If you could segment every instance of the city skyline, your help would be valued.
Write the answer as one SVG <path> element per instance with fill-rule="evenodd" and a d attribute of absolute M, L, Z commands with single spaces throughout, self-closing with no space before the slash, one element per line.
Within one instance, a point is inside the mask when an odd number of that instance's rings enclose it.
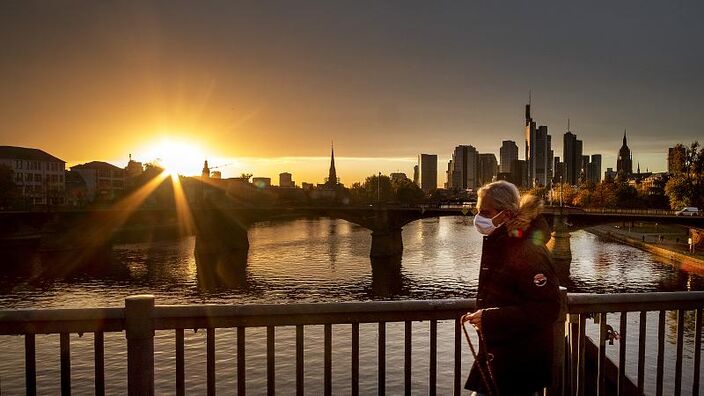
<path fill-rule="evenodd" d="M 502 139 L 523 143 L 523 106 L 532 88 L 532 113 L 555 137 L 563 134 L 569 117 L 572 129 L 585 143 L 585 152 L 602 154 L 604 167 L 614 167 L 623 129 L 628 129 L 634 161 L 652 171 L 667 169 L 663 148 L 694 141 L 701 135 L 703 99 L 698 88 L 703 85 L 704 49 L 690 45 L 691 38 L 704 35 L 697 18 L 704 6 L 696 1 L 673 5 L 654 2 L 603 2 L 586 5 L 542 2 L 499 4 L 325 4 L 219 4 L 206 7 L 188 3 L 154 1 L 132 4 L 73 1 L 47 4 L 28 2 L 0 5 L 0 43 L 7 54 L 0 61 L 0 111 L 2 144 L 40 148 L 66 159 L 69 166 L 98 159 L 123 166 L 129 153 L 146 162 L 165 138 L 198 150 L 188 173 L 197 174 L 205 158 L 217 165 L 229 164 L 222 176 L 237 176 L 243 172 L 274 176 L 283 171 L 294 172 L 298 180 L 321 182 L 325 174 L 328 142 L 334 139 L 340 152 L 338 167 L 341 181 L 348 184 L 373 174 L 401 171 L 410 175 L 418 153 L 436 153 L 441 164 L 450 160 L 453 146 L 472 145 L 480 152 L 498 155 Z M 438 166 L 438 180 L 443 180 L 443 166 Z M 553 151 L 562 153 L 556 140 Z"/>

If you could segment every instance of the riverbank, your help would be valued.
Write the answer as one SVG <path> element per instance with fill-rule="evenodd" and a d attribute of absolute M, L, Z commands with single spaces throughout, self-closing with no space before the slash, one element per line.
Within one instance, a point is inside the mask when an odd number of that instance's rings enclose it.
<path fill-rule="evenodd" d="M 688 251 L 686 228 L 677 226 L 660 226 L 649 224 L 639 224 L 632 227 L 626 227 L 610 225 L 603 225 L 587 228 L 586 231 L 601 237 L 610 239 L 638 248 L 669 260 L 680 265 L 686 270 L 694 270 L 698 272 L 704 272 L 704 252 L 696 252 L 691 255 Z"/>

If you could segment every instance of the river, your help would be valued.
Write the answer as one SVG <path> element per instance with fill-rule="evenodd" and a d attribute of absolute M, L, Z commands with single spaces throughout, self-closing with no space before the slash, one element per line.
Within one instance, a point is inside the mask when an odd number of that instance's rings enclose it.
<path fill-rule="evenodd" d="M 0 308 L 25 308 L 123 306 L 125 296 L 146 293 L 155 294 L 158 304 L 188 304 L 209 303 L 228 304 L 357 301 L 407 299 L 470 298 L 476 293 L 481 237 L 472 227 L 471 218 L 445 217 L 417 221 L 405 226 L 403 232 L 404 252 L 400 271 L 382 274 L 373 271 L 368 255 L 371 238 L 368 230 L 341 220 L 325 219 L 305 219 L 257 224 L 249 231 L 250 249 L 245 272 L 228 275 L 225 281 L 214 282 L 213 275 L 200 272 L 193 254 L 195 239 L 115 245 L 112 252 L 112 270 L 107 273 L 83 273 L 60 279 L 3 273 L 0 277 Z M 704 276 L 686 272 L 650 254 L 628 246 L 603 240 L 585 231 L 572 233 L 572 263 L 568 291 L 600 293 L 690 290 L 704 290 Z M 22 394 L 24 389 L 23 342 L 20 337 L 0 337 L 0 390 L 3 394 Z M 38 389 L 40 394 L 55 394 L 59 388 L 58 336 L 37 336 Z M 266 394 L 265 330 L 247 329 L 247 385 L 249 394 Z M 293 328 L 279 328 L 277 332 L 277 392 L 290 395 L 295 390 L 295 332 Z M 217 387 L 224 393 L 233 393 L 236 388 L 235 330 L 221 329 L 217 331 Z M 186 336 L 187 392 L 191 395 L 205 393 L 205 331 L 191 332 Z M 74 394 L 90 393 L 92 388 L 92 336 L 72 335 L 72 373 Z M 121 394 L 126 387 L 124 334 L 106 334 L 106 388 L 108 394 Z M 333 327 L 333 394 L 349 394 L 350 328 L 341 325 Z M 158 332 L 156 342 L 156 383 L 158 394 L 170 394 L 175 391 L 173 332 Z M 387 331 L 387 391 L 391 394 L 399 393 L 403 386 L 403 324 L 389 324 Z M 360 341 L 360 393 L 376 393 L 376 325 L 362 325 Z M 306 393 L 317 394 L 322 388 L 322 327 L 306 327 Z M 439 324 L 438 367 L 438 394 L 446 394 L 452 389 L 452 324 L 443 322 Z M 414 323 L 414 393 L 427 393 L 427 357 L 428 323 Z M 683 389 L 691 389 L 692 342 L 687 342 L 684 380 Z M 668 357 L 674 349 L 673 317 L 668 317 Z M 637 334 L 637 318 L 629 316 L 629 334 Z M 469 369 L 470 354 L 466 350 L 462 365 L 466 373 Z M 654 351 L 649 349 L 646 362 L 654 364 Z M 689 318 L 687 335 L 692 338 L 693 319 Z M 646 389 L 654 389 L 654 379 L 646 378 Z M 655 321 L 649 316 L 649 335 L 656 327 Z M 618 319 L 610 316 L 608 322 L 616 324 Z M 619 348 L 609 346 L 610 356 Z M 52 265 L 45 257 L 41 265 Z M 654 370 L 646 371 L 653 378 Z"/>

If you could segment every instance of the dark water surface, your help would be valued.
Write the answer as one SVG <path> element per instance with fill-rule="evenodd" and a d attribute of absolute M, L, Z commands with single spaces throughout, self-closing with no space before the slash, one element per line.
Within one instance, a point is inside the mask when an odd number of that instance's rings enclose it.
<path fill-rule="evenodd" d="M 146 293 L 155 294 L 158 304 L 216 303 L 221 304 L 358 301 L 406 299 L 471 298 L 476 291 L 481 239 L 468 218 L 448 217 L 416 221 L 403 228 L 404 254 L 399 271 L 381 271 L 369 261 L 370 231 L 341 220 L 313 219 L 258 224 L 251 229 L 249 235 L 251 245 L 246 270 L 216 274 L 204 270 L 194 257 L 194 237 L 176 241 L 116 245 L 111 255 L 111 272 L 96 274 L 86 273 L 61 279 L 30 278 L 5 272 L 0 275 L 0 308 L 25 308 L 123 306 L 125 296 Z M 572 233 L 573 258 L 569 291 L 603 293 L 690 290 L 704 290 L 703 275 L 683 271 L 648 253 L 623 245 L 602 240 L 584 231 Z M 0 337 L 0 391 L 4 394 L 22 394 L 24 389 L 24 343 L 21 337 Z M 266 394 L 266 335 L 264 329 L 247 329 L 247 387 L 250 394 Z M 277 328 L 276 353 L 277 390 L 279 394 L 293 394 L 295 389 L 295 328 Z M 37 336 L 38 385 L 40 394 L 55 394 L 59 388 L 58 336 Z M 236 392 L 235 330 L 219 329 L 216 335 L 218 392 L 229 394 Z M 73 391 L 77 394 L 92 393 L 92 335 L 71 335 Z M 109 394 L 123 394 L 126 384 L 126 353 L 123 334 L 106 334 L 106 386 Z M 186 335 L 186 373 L 188 394 L 202 394 L 205 389 L 205 333 L 201 331 Z M 350 327 L 333 325 L 333 394 L 349 394 Z M 387 392 L 397 395 L 403 388 L 403 324 L 389 323 L 387 327 Z M 159 394 L 174 394 L 175 368 L 173 332 L 158 332 L 156 343 L 156 384 Z M 360 391 L 364 394 L 376 393 L 376 325 L 362 325 L 360 340 Z M 322 388 L 322 326 L 306 327 L 306 394 L 319 394 Z M 452 323 L 440 322 L 438 333 L 438 394 L 448 394 L 452 388 Z M 428 340 L 428 323 L 414 323 L 414 394 L 427 394 Z M 691 389 L 692 377 L 691 367 L 694 318 L 687 316 L 687 334 L 684 389 Z M 646 355 L 649 368 L 655 364 L 654 343 L 649 340 L 656 331 L 655 317 L 648 317 L 649 348 Z M 667 356 L 674 356 L 675 316 L 668 316 Z M 637 334 L 637 315 L 629 316 L 629 334 Z M 654 372 L 647 371 L 646 386 L 654 390 Z M 465 349 L 463 368 L 467 373 L 471 358 Z M 635 355 L 629 354 L 629 371 L 634 365 Z M 607 349 L 610 356 L 617 351 L 618 345 Z M 609 316 L 609 323 L 618 324 L 618 318 Z M 638 344 L 628 343 L 629 349 L 636 349 Z M 41 265 L 50 265 L 50 259 L 45 258 Z"/>

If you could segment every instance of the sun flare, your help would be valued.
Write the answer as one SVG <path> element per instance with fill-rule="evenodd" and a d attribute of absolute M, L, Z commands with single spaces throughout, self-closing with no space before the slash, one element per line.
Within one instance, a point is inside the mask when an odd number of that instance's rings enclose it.
<path fill-rule="evenodd" d="M 206 155 L 199 145 L 189 142 L 166 139 L 149 146 L 144 157 L 164 168 L 167 173 L 171 175 L 181 175 L 190 176 L 200 174 Z"/>

